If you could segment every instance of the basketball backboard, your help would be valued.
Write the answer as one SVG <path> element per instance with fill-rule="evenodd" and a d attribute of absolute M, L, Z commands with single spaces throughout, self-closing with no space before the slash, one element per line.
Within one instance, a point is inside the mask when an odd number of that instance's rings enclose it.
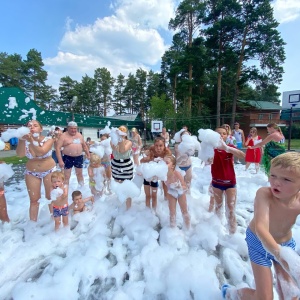
<path fill-rule="evenodd" d="M 161 121 L 151 121 L 151 130 L 152 132 L 161 133 L 162 131 L 163 126 L 163 122 Z"/>
<path fill-rule="evenodd" d="M 283 110 L 287 109 L 296 108 L 300 108 L 300 90 L 296 90 L 292 91 L 289 91 L 283 92 L 282 97 L 282 108 Z"/>

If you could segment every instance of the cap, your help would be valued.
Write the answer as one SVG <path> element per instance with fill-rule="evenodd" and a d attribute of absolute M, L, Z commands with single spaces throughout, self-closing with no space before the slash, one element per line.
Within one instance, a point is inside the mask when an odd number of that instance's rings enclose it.
<path fill-rule="evenodd" d="M 68 127 L 77 127 L 78 126 L 76 122 L 72 121 L 68 123 Z"/>

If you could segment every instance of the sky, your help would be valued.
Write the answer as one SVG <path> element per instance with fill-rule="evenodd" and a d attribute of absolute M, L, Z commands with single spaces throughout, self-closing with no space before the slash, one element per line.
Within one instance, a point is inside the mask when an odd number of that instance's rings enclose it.
<path fill-rule="evenodd" d="M 17 53 L 22 55 L 24 59 L 29 50 L 33 48 L 41 52 L 44 64 L 48 74 L 48 84 L 58 88 L 60 78 L 67 75 L 76 80 L 80 81 L 85 74 L 93 76 L 95 68 L 106 67 L 115 78 L 121 73 L 126 76 L 131 72 L 135 73 L 138 68 L 149 70 L 159 71 L 161 57 L 172 41 L 173 32 L 168 30 L 168 22 L 173 15 L 180 0 L 91 0 L 87 1 L 77 0 L 47 0 L 43 1 L 35 0 L 17 0 L 13 1 L 2 1 L 1 6 L 0 29 L 0 51 L 10 54 Z M 300 75 L 299 58 L 300 39 L 298 38 L 300 25 L 300 0 L 275 0 L 273 4 L 275 17 L 280 23 L 279 29 L 285 42 L 286 58 L 282 83 L 279 88 L 280 92 L 300 89 L 299 82 Z"/>
<path fill-rule="evenodd" d="M 245 236 L 246 228 L 253 216 L 253 200 L 259 187 L 268 185 L 267 177 L 261 170 L 256 175 L 253 163 L 246 173 L 242 164 L 235 164 L 238 192 L 236 212 L 238 227 L 234 235 L 229 236 L 224 211 L 220 220 L 214 213 L 208 213 L 209 199 L 208 188 L 211 180 L 210 166 L 204 166 L 197 157 L 191 157 L 193 177 L 191 191 L 187 196 L 188 209 L 191 216 L 191 228 L 188 232 L 183 227 L 183 222 L 179 207 L 177 207 L 177 228 L 170 228 L 168 202 L 164 200 L 161 184 L 158 193 L 157 215 L 145 206 L 145 196 L 143 189 L 133 198 L 131 210 L 125 211 L 124 199 L 118 198 L 117 191 L 112 185 L 113 194 L 104 195 L 93 204 L 87 202 L 88 211 L 69 217 L 71 228 L 62 228 L 55 234 L 54 223 L 49 214 L 48 203 L 43 192 L 40 202 L 40 211 L 37 223 L 28 222 L 29 200 L 23 174 L 25 168 L 17 165 L 13 167 L 15 174 L 5 182 L 5 191 L 11 223 L 0 224 L 0 298 L 19 300 L 35 299 L 52 300 L 54 293 L 57 300 L 72 299 L 136 300 L 173 299 L 208 299 L 221 300 L 220 286 L 225 283 L 238 287 L 254 286 L 253 275 L 248 257 Z M 83 168 L 85 186 L 80 188 L 84 198 L 90 196 L 87 168 Z M 69 203 L 71 203 L 71 193 L 78 188 L 74 171 L 70 178 Z M 296 242 L 300 246 L 300 220 L 298 219 L 293 231 Z M 278 295 L 274 291 L 274 299 L 279 300 Z M 7 170 L 2 163 L 0 171 Z M 124 182 L 124 186 L 130 183 Z"/>

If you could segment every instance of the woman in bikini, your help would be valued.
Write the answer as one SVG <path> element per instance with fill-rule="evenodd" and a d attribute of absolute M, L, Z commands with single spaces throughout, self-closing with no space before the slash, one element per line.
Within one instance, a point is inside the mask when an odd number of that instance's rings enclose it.
<path fill-rule="evenodd" d="M 52 149 L 53 141 L 52 137 L 45 137 L 41 135 L 43 129 L 41 124 L 35 120 L 27 122 L 27 126 L 31 131 L 20 139 L 16 151 L 17 154 L 20 158 L 25 156 L 30 160 L 26 163 L 25 180 L 30 200 L 29 216 L 31 221 L 37 221 L 39 208 L 39 200 L 41 197 L 41 189 L 42 181 L 44 184 L 46 198 L 50 201 L 51 181 L 51 174 L 56 168 L 56 164 L 52 157 Z"/>

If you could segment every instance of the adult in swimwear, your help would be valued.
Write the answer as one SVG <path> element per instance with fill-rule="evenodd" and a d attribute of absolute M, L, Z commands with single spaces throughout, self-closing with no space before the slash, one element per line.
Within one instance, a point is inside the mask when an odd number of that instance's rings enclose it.
<path fill-rule="evenodd" d="M 36 120 L 32 120 L 27 123 L 27 127 L 31 130 L 29 133 L 20 138 L 17 146 L 16 153 L 20 158 L 25 156 L 29 159 L 26 165 L 25 176 L 25 180 L 30 200 L 29 216 L 31 221 L 37 221 L 39 208 L 39 200 L 41 197 L 41 184 L 44 183 L 45 193 L 46 198 L 50 201 L 51 181 L 51 174 L 56 168 L 56 164 L 52 157 L 52 147 L 54 140 L 50 137 L 45 137 L 41 135 L 43 129 L 41 124 Z"/>
<path fill-rule="evenodd" d="M 56 146 L 56 153 L 60 168 L 64 169 L 65 181 L 66 184 L 69 185 L 69 181 L 71 174 L 72 168 L 75 167 L 75 171 L 77 178 L 78 184 L 83 187 L 84 183 L 84 180 L 82 172 L 83 164 L 83 157 L 82 152 L 84 151 L 88 160 L 90 159 L 90 155 L 89 150 L 84 140 L 82 135 L 77 131 L 78 127 L 76 122 L 72 121 L 68 122 L 67 131 L 62 134 L 57 141 Z M 61 152 L 63 155 L 62 157 Z"/>

